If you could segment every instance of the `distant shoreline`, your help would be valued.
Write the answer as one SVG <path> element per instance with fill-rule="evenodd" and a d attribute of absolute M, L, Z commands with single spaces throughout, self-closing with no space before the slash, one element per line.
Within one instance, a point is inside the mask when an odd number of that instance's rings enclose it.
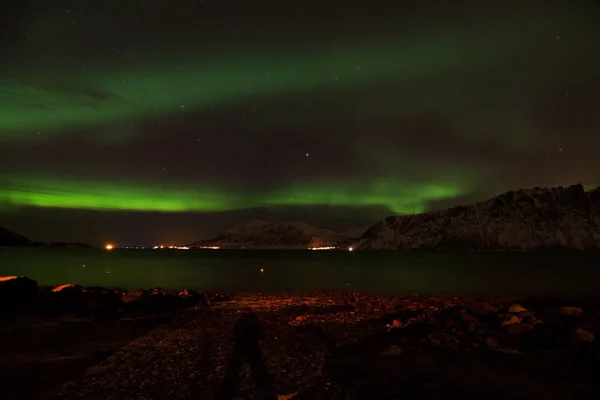
<path fill-rule="evenodd" d="M 528 250 L 508 249 L 483 249 L 463 250 L 441 249 L 403 249 L 397 250 L 383 249 L 379 250 L 367 249 L 358 249 L 350 251 L 347 249 L 341 248 L 321 250 L 317 250 L 300 246 L 280 246 L 276 247 L 268 246 L 227 246 L 213 249 L 211 248 L 196 248 L 192 247 L 185 249 L 172 248 L 134 247 L 116 247 L 110 250 L 107 250 L 101 247 L 89 245 L 83 246 L 73 246 L 57 245 L 37 244 L 35 245 L 0 245 L 0 250 L 39 248 L 74 249 L 88 249 L 108 252 L 123 251 L 140 251 L 173 252 L 177 251 L 208 252 L 231 251 L 299 251 L 317 253 L 325 253 L 329 252 L 338 253 L 359 253 L 363 254 L 384 253 L 403 253 L 426 254 L 487 254 L 491 253 L 504 254 L 527 254 L 550 253 L 573 254 L 596 254 L 600 255 L 600 249 L 583 249 L 563 248 L 557 247 Z"/>

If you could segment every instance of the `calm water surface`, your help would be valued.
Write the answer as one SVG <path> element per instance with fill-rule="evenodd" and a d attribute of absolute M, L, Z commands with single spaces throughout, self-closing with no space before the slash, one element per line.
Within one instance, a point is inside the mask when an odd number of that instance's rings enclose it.
<path fill-rule="evenodd" d="M 578 253 L 459 253 L 455 254 L 379 252 L 278 251 L 224 250 L 193 251 L 177 250 L 121 250 L 36 248 L 32 249 L 0 248 L 0 275 L 24 275 L 36 280 L 41 285 L 72 283 L 133 289 L 156 287 L 167 289 L 193 288 L 207 290 L 278 291 L 343 290 L 397 293 L 431 293 L 438 294 L 461 293 L 506 294 L 600 294 L 600 254 Z"/>

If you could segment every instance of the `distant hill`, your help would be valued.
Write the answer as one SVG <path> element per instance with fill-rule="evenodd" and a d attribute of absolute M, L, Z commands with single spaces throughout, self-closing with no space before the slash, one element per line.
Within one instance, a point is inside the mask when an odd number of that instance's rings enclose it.
<path fill-rule="evenodd" d="M 48 242 L 32 241 L 29 239 L 16 233 L 10 231 L 1 227 L 0 228 L 0 246 L 21 246 L 44 247 L 54 247 L 77 248 L 81 247 L 84 248 L 89 248 L 93 246 L 84 243 L 70 242 Z"/>
<path fill-rule="evenodd" d="M 228 228 L 221 236 L 212 239 L 195 242 L 187 246 L 194 248 L 210 247 L 229 248 L 241 248 L 282 249 L 306 249 L 312 247 L 327 247 L 338 246 L 352 238 L 335 230 L 298 221 L 284 222 L 278 222 L 259 220 L 255 220 Z M 354 238 L 359 236 L 364 229 L 356 233 Z"/>
<path fill-rule="evenodd" d="M 356 240 L 349 242 L 346 246 L 359 250 L 399 250 L 414 249 L 448 251 L 476 251 L 480 250 L 499 251 L 518 251 L 548 249 L 600 250 L 600 187 L 586 193 L 582 185 L 575 185 L 569 187 L 545 188 L 511 191 L 477 204 L 454 207 L 447 210 L 414 215 L 392 216 L 375 224 Z"/>
<path fill-rule="evenodd" d="M 1 227 L 0 228 L 0 246 L 24 246 L 31 245 L 31 241 L 27 238 L 16 233 L 10 231 Z"/>
<path fill-rule="evenodd" d="M 35 241 L 37 242 L 32 242 L 32 246 L 43 247 L 50 247 L 73 248 L 89 248 L 94 247 L 90 245 L 85 243 L 73 242 L 43 242 Z"/>

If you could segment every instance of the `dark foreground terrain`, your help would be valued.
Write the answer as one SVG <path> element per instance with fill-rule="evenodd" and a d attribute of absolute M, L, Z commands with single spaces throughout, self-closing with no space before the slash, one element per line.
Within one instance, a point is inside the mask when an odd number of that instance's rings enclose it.
<path fill-rule="evenodd" d="M 130 293 L 94 288 L 69 287 L 62 290 L 38 289 L 37 300 L 18 313 L 5 309 L 0 330 L 0 379 L 4 399 L 262 399 L 555 399 L 598 398 L 600 394 L 600 348 L 596 339 L 600 331 L 600 298 L 483 298 L 475 297 L 391 296 L 339 293 L 280 294 L 276 295 L 195 293 L 164 293 L 157 289 Z"/>

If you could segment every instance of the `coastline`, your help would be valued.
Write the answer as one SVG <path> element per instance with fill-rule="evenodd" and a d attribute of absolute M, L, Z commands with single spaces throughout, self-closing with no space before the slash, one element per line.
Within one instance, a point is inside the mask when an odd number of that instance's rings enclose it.
<path fill-rule="evenodd" d="M 269 394 L 310 399 L 361 398 L 545 398 L 592 397 L 600 393 L 600 385 L 594 377 L 600 370 L 600 296 L 560 297 L 514 297 L 385 295 L 336 292 L 285 293 L 276 294 L 172 292 L 164 293 L 156 289 L 122 293 L 117 301 L 116 290 L 68 286 L 57 292 L 41 287 L 39 301 L 5 319 L 0 327 L 1 383 L 14 396 L 56 399 L 85 398 L 124 399 L 139 395 L 143 398 L 254 398 L 263 387 Z M 250 365 L 241 362 L 244 357 L 251 359 Z M 225 388 L 236 388 L 231 394 Z"/>

